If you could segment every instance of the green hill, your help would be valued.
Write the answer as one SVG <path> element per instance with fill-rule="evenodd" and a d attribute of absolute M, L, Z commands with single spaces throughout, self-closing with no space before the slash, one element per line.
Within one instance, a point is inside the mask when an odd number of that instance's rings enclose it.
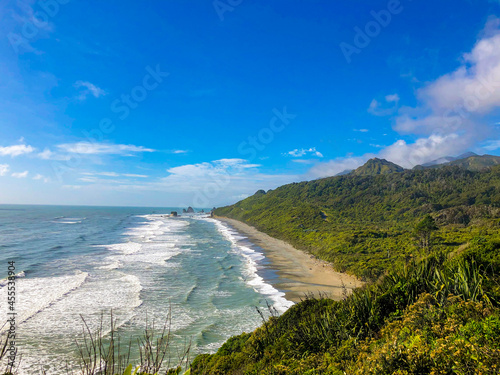
<path fill-rule="evenodd" d="M 397 172 L 401 172 L 405 169 L 397 165 L 384 159 L 373 158 L 369 160 L 362 166 L 351 172 L 352 175 L 361 176 L 367 176 L 383 174 L 387 174 Z"/>
<path fill-rule="evenodd" d="M 487 237 L 497 237 L 500 223 L 500 165 L 478 171 L 468 169 L 482 161 L 483 165 L 497 157 L 472 157 L 461 161 L 461 166 L 444 166 L 419 170 L 402 170 L 393 164 L 379 160 L 372 160 L 351 174 L 286 185 L 265 193 L 261 192 L 233 205 L 216 209 L 214 215 L 230 217 L 245 222 L 270 235 L 286 241 L 301 249 L 330 262 L 340 271 L 346 271 L 366 279 L 375 278 L 394 265 L 402 264 L 415 257 L 420 257 L 425 251 L 419 247 L 413 231 L 416 223 L 429 213 L 433 216 L 440 228 L 434 237 L 432 244 L 433 249 L 448 252 L 452 252 L 465 245 L 476 235 L 481 234 Z"/>

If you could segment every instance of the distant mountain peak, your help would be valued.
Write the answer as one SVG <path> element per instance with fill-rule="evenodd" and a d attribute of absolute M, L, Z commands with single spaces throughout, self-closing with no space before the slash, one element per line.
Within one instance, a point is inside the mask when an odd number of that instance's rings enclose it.
<path fill-rule="evenodd" d="M 425 164 L 419 165 L 414 167 L 414 169 L 439 168 L 449 166 L 456 166 L 472 171 L 479 171 L 500 164 L 500 157 L 491 155 L 479 155 L 472 152 L 468 152 L 463 154 L 456 157 L 447 157 L 435 160 L 431 162 Z"/>
<path fill-rule="evenodd" d="M 352 172 L 352 175 L 362 176 L 395 173 L 404 171 L 404 168 L 396 164 L 386 160 L 377 158 L 373 158 L 369 160 L 363 165 Z"/>
<path fill-rule="evenodd" d="M 423 164 L 418 167 L 430 167 L 438 165 L 445 164 L 455 161 L 470 158 L 468 157 L 478 156 L 476 153 L 472 152 L 467 152 L 455 157 L 451 156 L 447 156 L 439 158 Z"/>

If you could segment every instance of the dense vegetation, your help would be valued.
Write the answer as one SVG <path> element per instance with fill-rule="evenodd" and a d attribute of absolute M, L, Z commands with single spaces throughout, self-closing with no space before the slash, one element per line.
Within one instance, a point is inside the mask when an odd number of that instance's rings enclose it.
<path fill-rule="evenodd" d="M 457 166 L 399 171 L 392 163 L 371 161 L 358 170 L 346 175 L 306 182 L 289 184 L 267 192 L 259 191 L 254 195 L 231 206 L 215 209 L 215 215 L 229 217 L 245 222 L 270 235 L 284 240 L 303 250 L 332 263 L 336 269 L 354 274 L 364 279 L 375 279 L 396 264 L 401 265 L 411 260 L 426 255 L 430 250 L 447 252 L 462 251 L 474 237 L 481 236 L 492 239 L 500 239 L 498 232 L 500 225 L 500 165 L 480 170 L 470 170 Z M 429 247 L 421 247 L 415 236 L 415 226 L 426 214 L 430 214 L 439 226 Z M 473 165 L 475 169 L 479 169 L 477 161 L 460 161 L 465 165 Z M 470 158 L 484 163 L 482 156 Z"/>
<path fill-rule="evenodd" d="M 339 301 L 327 299 L 308 299 L 292 307 L 280 317 L 273 317 L 251 334 L 244 334 L 231 338 L 213 355 L 199 355 L 192 364 L 191 374 L 404 374 L 498 374 L 500 370 L 500 290 L 498 284 L 500 265 L 499 243 L 492 243 L 477 239 L 466 251 L 450 259 L 442 255 L 433 255 L 417 263 L 411 263 L 401 269 L 390 272 L 377 282 L 370 284 Z"/>

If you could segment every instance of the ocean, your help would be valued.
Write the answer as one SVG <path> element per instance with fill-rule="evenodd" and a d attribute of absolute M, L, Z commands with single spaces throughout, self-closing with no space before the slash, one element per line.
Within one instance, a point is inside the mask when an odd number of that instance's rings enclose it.
<path fill-rule="evenodd" d="M 172 339 L 170 358 L 173 362 L 187 344 L 191 343 L 190 355 L 215 352 L 228 337 L 253 330 L 263 322 L 255 307 L 267 312 L 267 303 L 282 313 L 294 303 L 284 299 L 284 293 L 272 286 L 276 276 L 260 249 L 225 224 L 210 218 L 206 214 L 182 215 L 176 218 L 162 216 L 174 211 L 183 211 L 178 208 L 80 207 L 0 205 L 0 323 L 0 327 L 9 319 L 8 311 L 15 311 L 15 329 L 20 375 L 41 373 L 42 368 L 48 374 L 66 374 L 66 368 L 78 369 L 79 358 L 77 346 L 83 339 L 83 317 L 92 331 L 97 329 L 102 318 L 108 322 L 112 313 L 122 345 L 138 338 L 149 323 L 161 328 L 171 314 L 170 324 Z M 8 305 L 7 282 L 9 262 L 15 262 L 15 303 Z M 131 362 L 138 361 L 138 353 L 134 349 L 131 353 Z M 4 334 L 9 326 L 2 327 Z"/>

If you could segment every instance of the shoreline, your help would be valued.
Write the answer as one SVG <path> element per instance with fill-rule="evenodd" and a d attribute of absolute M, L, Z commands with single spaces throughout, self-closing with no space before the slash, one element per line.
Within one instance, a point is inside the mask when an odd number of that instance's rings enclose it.
<path fill-rule="evenodd" d="M 247 224 L 234 219 L 223 217 L 214 216 L 213 219 L 224 222 L 237 231 L 246 236 L 251 243 L 261 248 L 272 269 L 277 273 L 279 279 L 268 281 L 277 289 L 284 292 L 286 299 L 295 302 L 303 300 L 306 294 L 313 294 L 316 298 L 321 294 L 336 300 L 342 299 L 345 288 L 349 292 L 353 289 L 364 284 L 354 276 L 335 271 L 329 263 L 318 259 L 312 255 L 297 249 L 284 241 L 272 237 Z"/>

